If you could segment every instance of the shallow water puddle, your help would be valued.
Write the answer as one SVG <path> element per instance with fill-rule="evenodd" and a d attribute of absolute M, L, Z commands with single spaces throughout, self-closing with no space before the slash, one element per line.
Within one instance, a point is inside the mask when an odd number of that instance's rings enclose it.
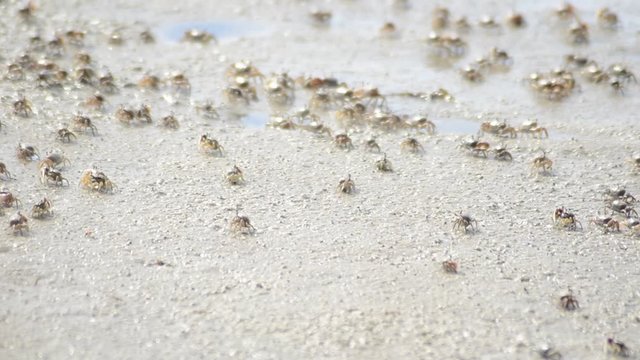
<path fill-rule="evenodd" d="M 480 127 L 479 123 L 473 121 L 462 119 L 452 119 L 448 119 L 432 120 L 436 126 L 436 130 L 438 133 L 453 134 L 461 134 L 474 135 L 478 133 Z"/>
<path fill-rule="evenodd" d="M 211 21 L 207 22 L 186 22 L 168 25 L 162 27 L 157 31 L 161 39 L 172 42 L 181 42 L 185 32 L 193 29 L 208 32 L 215 36 L 218 41 L 233 40 L 252 35 L 263 35 L 268 33 L 267 28 L 258 24 L 239 21 Z"/>
<path fill-rule="evenodd" d="M 262 128 L 270 121 L 270 117 L 267 113 L 253 112 L 242 116 L 239 118 L 243 125 L 250 128 Z"/>

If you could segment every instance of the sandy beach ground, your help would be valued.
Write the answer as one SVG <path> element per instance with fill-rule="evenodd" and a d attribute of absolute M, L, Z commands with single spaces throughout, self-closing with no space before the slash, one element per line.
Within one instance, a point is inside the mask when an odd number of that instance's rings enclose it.
<path fill-rule="evenodd" d="M 563 66 L 565 54 L 585 55 L 605 67 L 618 62 L 638 73 L 640 8 L 634 1 L 612 1 L 606 4 L 621 17 L 616 32 L 598 27 L 595 14 L 602 2 L 576 2 L 579 16 L 590 25 L 590 44 L 576 47 L 567 40 L 568 23 L 555 18 L 556 0 L 513 6 L 493 1 L 454 1 L 448 4 L 454 18 L 466 15 L 473 28 L 461 36 L 469 43 L 465 56 L 447 65 L 434 60 L 425 41 L 431 29 L 432 5 L 413 0 L 410 10 L 394 7 L 391 1 L 118 1 L 39 1 L 32 19 L 26 21 L 15 15 L 26 4 L 12 0 L 0 3 L 5 19 L 0 27 L 2 71 L 27 51 L 38 61 L 47 53 L 29 50 L 29 38 L 38 34 L 46 41 L 70 29 L 87 32 L 82 47 L 66 43 L 55 62 L 71 74 L 61 90 L 37 88 L 37 71 L 26 71 L 24 80 L 1 80 L 0 160 L 15 177 L 0 184 L 21 200 L 24 215 L 45 195 L 53 204 L 54 216 L 45 220 L 29 219 L 29 234 L 15 237 L 8 224 L 16 209 L 4 208 L 0 238 L 0 359 L 198 359 L 537 359 L 545 348 L 559 352 L 563 359 L 599 359 L 611 356 L 604 350 L 607 337 L 625 342 L 634 357 L 640 352 L 640 240 L 623 226 L 621 233 L 605 233 L 588 221 L 604 209 L 602 194 L 608 188 L 625 188 L 630 194 L 640 195 L 640 180 L 629 160 L 640 150 L 639 85 L 630 81 L 619 95 L 607 85 L 590 83 L 575 69 L 576 89 L 563 101 L 550 101 L 531 89 L 525 79 L 532 71 L 545 72 Z M 354 87 L 377 86 L 394 114 L 427 115 L 438 126 L 434 135 L 407 129 L 389 132 L 367 127 L 340 129 L 332 110 L 320 116 L 335 132 L 348 132 L 356 148 L 351 151 L 338 150 L 331 139 L 304 131 L 267 128 L 264 123 L 271 113 L 261 86 L 245 118 L 234 117 L 222 94 L 229 65 L 248 59 L 264 74 L 287 72 L 292 76 L 334 77 Z M 458 147 L 465 137 L 476 135 L 482 121 L 505 120 L 515 127 L 532 118 L 549 130 L 549 139 L 483 137 L 493 145 L 507 144 L 513 162 L 473 156 Z M 96 74 L 112 73 L 119 92 L 109 95 L 103 111 L 87 109 L 81 105 L 97 88 L 75 82 L 75 53 L 90 53 Z M 14 154 L 18 143 L 36 146 L 42 156 L 55 149 L 71 161 L 61 170 L 70 186 L 43 185 L 39 180 L 38 161 L 23 163 Z M 457 71 L 496 45 L 514 57 L 509 71 L 488 72 L 483 83 L 469 83 Z M 179 95 L 166 86 L 155 92 L 134 86 L 146 73 L 165 78 L 179 71 L 191 81 L 191 96 Z M 89 191 L 77 186 L 84 170 L 97 166 L 118 186 L 112 195 Z M 56 140 L 56 131 L 79 113 L 91 117 L 98 134 L 80 133 L 68 144 Z M 120 105 L 136 107 L 149 104 L 154 122 L 146 126 L 123 126 L 113 116 Z M 562 205 L 575 213 L 584 230 L 570 231 L 554 227 L 552 213 Z M 456 100 L 443 103 L 390 95 L 401 92 L 429 92 L 445 87 Z M 383 155 L 367 152 L 363 143 L 374 136 L 394 167 L 393 173 L 377 172 L 373 163 Z M 192 27 L 210 30 L 219 40 L 207 45 L 180 42 L 183 31 Z M 257 230 L 253 236 L 235 235 L 229 228 L 238 205 Z M 198 150 L 198 140 L 205 132 L 221 142 L 225 154 L 213 157 Z M 554 165 L 550 175 L 531 176 L 531 162 L 544 149 Z M 466 233 L 452 229 L 461 210 L 478 220 L 478 231 Z M 22 94 L 30 100 L 35 114 L 25 119 L 14 114 L 12 104 Z M 503 20 L 511 10 L 522 11 L 528 23 L 524 29 L 510 29 Z M 329 26 L 314 26 L 308 14 L 315 9 L 333 11 Z M 425 147 L 422 154 L 403 153 L 399 143 L 411 135 Z M 205 118 L 193 106 L 211 100 L 217 105 L 220 119 Z M 236 164 L 244 171 L 245 184 L 233 187 L 224 176 Z M 570 290 L 580 303 L 577 311 L 563 311 L 558 300 Z M 356 184 L 356 194 L 337 194 L 336 185 L 349 174 Z M 386 21 L 393 21 L 400 32 L 393 38 L 381 38 L 379 30 Z M 173 113 L 181 123 L 178 130 L 163 129 L 160 118 Z M 483 15 L 494 17 L 501 27 L 484 30 L 476 25 Z M 444 273 L 441 263 L 450 258 L 458 263 L 458 274 Z M 295 109 L 305 104 L 311 94 L 298 86 Z M 157 42 L 145 45 L 138 34 L 149 28 Z M 120 46 L 108 43 L 114 30 L 124 40 Z"/>

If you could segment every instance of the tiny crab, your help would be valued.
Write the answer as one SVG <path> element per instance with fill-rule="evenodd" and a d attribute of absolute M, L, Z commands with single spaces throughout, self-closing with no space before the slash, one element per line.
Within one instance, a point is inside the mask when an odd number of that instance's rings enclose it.
<path fill-rule="evenodd" d="M 610 9 L 606 7 L 598 10 L 597 13 L 597 19 L 599 24 L 603 27 L 609 29 L 615 29 L 618 25 L 619 20 L 617 14 L 610 10 Z"/>
<path fill-rule="evenodd" d="M 387 159 L 386 152 L 383 156 L 383 158 L 376 161 L 375 164 L 377 170 L 383 172 L 393 172 L 392 163 Z"/>
<path fill-rule="evenodd" d="M 479 82 L 483 81 L 484 77 L 479 69 L 471 66 L 466 66 L 460 70 L 460 74 L 467 80 L 471 82 Z"/>
<path fill-rule="evenodd" d="M 137 115 L 137 111 L 136 110 L 128 109 L 121 105 L 116 111 L 115 116 L 117 120 L 124 124 L 129 125 L 133 122 Z"/>
<path fill-rule="evenodd" d="M 173 115 L 169 115 L 162 118 L 162 126 L 169 129 L 178 129 L 180 126 L 179 122 L 175 116 Z"/>
<path fill-rule="evenodd" d="M 602 215 L 597 217 L 590 220 L 591 223 L 601 228 L 605 233 L 612 232 L 620 232 L 620 225 L 618 221 L 609 216 L 602 216 Z"/>
<path fill-rule="evenodd" d="M 575 214 L 571 213 L 565 207 L 561 207 L 555 209 L 553 217 L 554 224 L 558 227 L 573 231 L 577 230 L 578 225 L 582 230 L 582 225 L 580 221 L 576 219 Z"/>
<path fill-rule="evenodd" d="M 523 123 L 520 128 L 517 129 L 519 132 L 533 136 L 535 138 L 542 138 L 543 134 L 547 138 L 549 137 L 547 129 L 543 127 L 539 127 L 537 121 L 533 120 L 528 120 Z"/>
<path fill-rule="evenodd" d="M 456 220 L 454 221 L 453 230 L 464 230 L 465 233 L 469 231 L 469 228 L 473 232 L 477 232 L 477 221 L 468 214 L 463 214 L 461 211 L 457 216 Z"/>
<path fill-rule="evenodd" d="M 412 120 L 407 122 L 408 126 L 414 129 L 423 130 L 427 131 L 428 134 L 433 135 L 435 132 L 435 128 L 436 130 L 435 124 L 426 117 L 421 116 L 417 116 L 412 119 Z"/>
<path fill-rule="evenodd" d="M 582 22 L 577 22 L 571 26 L 569 30 L 569 35 L 570 39 L 573 44 L 585 44 L 589 42 L 589 29 L 587 24 Z"/>
<path fill-rule="evenodd" d="M 182 40 L 184 42 L 190 42 L 203 44 L 207 44 L 211 42 L 211 41 L 216 42 L 216 38 L 210 33 L 206 31 L 202 30 L 195 29 L 191 29 L 186 31 L 183 35 Z"/>
<path fill-rule="evenodd" d="M 241 76 L 250 79 L 261 79 L 265 76 L 249 61 L 244 59 L 244 61 L 240 61 L 230 65 L 226 72 L 226 77 L 231 80 L 235 79 L 236 77 Z"/>
<path fill-rule="evenodd" d="M 516 12 L 511 12 L 507 17 L 507 22 L 511 27 L 516 28 L 521 28 L 525 26 L 526 25 L 526 21 L 523 14 Z"/>
<path fill-rule="evenodd" d="M 150 106 L 145 104 L 143 104 L 136 112 L 135 114 L 137 119 L 138 119 L 143 123 L 148 124 L 152 123 L 151 110 Z"/>
<path fill-rule="evenodd" d="M 149 74 L 146 74 L 139 80 L 137 84 L 139 88 L 143 89 L 158 90 L 162 81 L 161 80 L 158 76 L 153 75 Z"/>
<path fill-rule="evenodd" d="M 354 193 L 356 189 L 355 184 L 355 183 L 351 178 L 351 177 L 350 173 L 346 179 L 341 179 L 337 187 L 337 191 L 344 194 L 350 194 Z"/>
<path fill-rule="evenodd" d="M 291 130 L 296 129 L 298 125 L 291 118 L 287 117 L 286 118 L 281 116 L 271 116 L 270 120 L 267 124 L 268 127 L 279 129 L 287 130 Z"/>
<path fill-rule="evenodd" d="M 236 209 L 236 215 L 231 221 L 230 225 L 231 231 L 237 234 L 250 235 L 256 232 L 255 227 L 251 224 L 250 219 L 246 216 L 239 216 L 239 209 Z"/>
<path fill-rule="evenodd" d="M 13 177 L 11 173 L 3 162 L 0 162 L 0 175 L 4 175 L 3 176 L 5 180 L 9 180 L 13 179 Z"/>
<path fill-rule="evenodd" d="M 103 109 L 104 104 L 106 101 L 105 97 L 99 93 L 95 93 L 97 94 L 92 95 L 85 100 L 82 104 L 84 106 L 92 109 L 99 110 Z"/>
<path fill-rule="evenodd" d="M 67 164 L 70 165 L 71 163 L 69 159 L 65 156 L 59 153 L 55 152 L 49 154 L 39 163 L 39 168 L 48 167 L 52 168 L 52 169 L 60 166 L 61 165 L 63 166 Z"/>
<path fill-rule="evenodd" d="M 621 200 L 628 204 L 636 203 L 637 199 L 624 188 L 615 188 L 613 189 L 608 189 L 604 192 L 603 196 L 606 201 Z"/>
<path fill-rule="evenodd" d="M 487 159 L 488 155 L 488 152 L 490 148 L 490 144 L 476 139 L 471 138 L 464 141 L 458 146 L 469 151 L 472 155 L 477 157 L 482 156 Z"/>
<path fill-rule="evenodd" d="M 51 201 L 45 197 L 37 203 L 32 207 L 31 213 L 31 217 L 35 219 L 42 219 L 53 215 L 52 205 Z"/>
<path fill-rule="evenodd" d="M 234 165 L 234 167 L 226 174 L 226 178 L 229 184 L 233 185 L 237 185 L 241 184 L 245 182 L 245 180 L 243 176 L 243 173 L 240 168 L 236 165 Z"/>
<path fill-rule="evenodd" d="M 457 274 L 458 270 L 458 263 L 452 260 L 447 260 L 442 262 L 442 267 L 444 271 L 444 272 L 452 274 Z"/>
<path fill-rule="evenodd" d="M 11 230 L 12 230 L 14 235 L 17 235 L 19 232 L 21 236 L 23 236 L 25 231 L 28 232 L 29 230 L 28 222 L 28 218 L 21 213 L 22 212 L 18 212 L 10 219 L 9 226 Z"/>
<path fill-rule="evenodd" d="M 23 96 L 22 95 L 19 99 L 14 102 L 13 103 L 13 111 L 15 115 L 22 117 L 27 118 L 33 115 L 32 105 L 30 101 Z"/>
<path fill-rule="evenodd" d="M 622 357 L 629 357 L 631 353 L 629 348 L 623 343 L 615 340 L 612 338 L 608 338 L 607 341 L 607 352 L 615 356 Z"/>
<path fill-rule="evenodd" d="M 218 142 L 218 140 L 211 138 L 207 134 L 203 134 L 200 138 L 199 143 L 199 148 L 203 151 L 209 153 L 216 151 L 218 152 L 220 156 L 223 154 L 224 147 Z"/>
<path fill-rule="evenodd" d="M 560 304 L 563 309 L 569 311 L 573 311 L 579 308 L 579 304 L 578 300 L 574 297 L 571 291 L 568 292 L 570 293 L 561 297 L 560 298 Z"/>
<path fill-rule="evenodd" d="M 76 135 L 71 131 L 67 128 L 66 127 L 64 128 L 60 128 L 57 132 L 57 140 L 58 140 L 64 143 L 69 143 L 71 142 L 71 138 L 76 139 L 77 139 Z"/>
<path fill-rule="evenodd" d="M 85 189 L 103 193 L 112 193 L 117 187 L 106 175 L 106 174 L 94 168 L 85 170 L 82 174 L 78 185 Z"/>
<path fill-rule="evenodd" d="M 0 207 L 3 207 L 8 208 L 12 206 L 15 206 L 17 210 L 21 205 L 21 201 L 12 194 L 8 189 L 4 188 L 3 187 L 0 191 Z"/>
<path fill-rule="evenodd" d="M 34 159 L 38 159 L 40 158 L 38 150 L 33 146 L 19 143 L 16 149 L 16 155 L 18 159 L 24 162 L 33 161 Z"/>
<path fill-rule="evenodd" d="M 73 117 L 72 121 L 74 129 L 78 131 L 86 132 L 87 130 L 91 130 L 92 135 L 96 136 L 95 135 L 97 131 L 97 129 L 90 118 L 86 116 L 80 115 L 78 114 Z"/>
<path fill-rule="evenodd" d="M 350 138 L 347 134 L 339 134 L 335 136 L 334 141 L 335 146 L 339 148 L 340 149 L 346 150 L 350 150 L 354 149 L 354 147 Z"/>
<path fill-rule="evenodd" d="M 532 162 L 532 171 L 539 174 L 539 173 L 546 174 L 550 174 L 552 169 L 553 163 L 553 161 L 546 156 L 546 153 L 547 152 L 543 151 L 543 155 L 535 158 Z"/>
<path fill-rule="evenodd" d="M 510 152 L 508 152 L 505 145 L 500 145 L 493 150 L 494 154 L 494 158 L 497 160 L 506 161 L 511 161 L 514 159 L 513 158 Z"/>
<path fill-rule="evenodd" d="M 439 100 L 443 100 L 447 102 L 450 102 L 454 100 L 454 98 L 447 90 L 443 88 L 439 88 L 428 95 L 429 100 L 434 101 Z"/>
<path fill-rule="evenodd" d="M 365 142 L 365 146 L 368 151 L 371 152 L 379 153 L 381 150 L 380 146 L 379 145 L 375 139 L 370 139 Z"/>
<path fill-rule="evenodd" d="M 140 40 L 144 43 L 149 44 L 154 43 L 155 41 L 155 37 L 151 31 L 149 30 L 143 30 L 139 35 Z"/>
<path fill-rule="evenodd" d="M 402 151 L 410 152 L 411 153 L 418 154 L 424 152 L 424 148 L 423 147 L 417 139 L 409 137 L 403 140 L 400 145 Z"/>
<path fill-rule="evenodd" d="M 214 101 L 208 100 L 201 104 L 196 104 L 195 106 L 196 112 L 200 115 L 205 118 L 212 119 L 218 119 L 219 115 L 217 110 L 213 102 Z"/>
<path fill-rule="evenodd" d="M 309 15 L 316 25 L 327 25 L 330 21 L 332 17 L 332 13 L 330 11 L 326 11 L 314 10 L 316 11 L 312 11 Z"/>
<path fill-rule="evenodd" d="M 638 217 L 637 211 L 630 205 L 626 201 L 619 199 L 611 201 L 607 201 L 606 206 L 613 212 L 623 214 L 627 217 L 631 217 L 633 216 Z"/>
<path fill-rule="evenodd" d="M 65 181 L 68 187 L 69 184 L 68 180 L 62 176 L 61 172 L 45 166 L 41 168 L 41 182 L 46 185 L 49 185 L 52 181 L 55 186 L 64 186 Z"/>
<path fill-rule="evenodd" d="M 629 82 L 633 81 L 634 83 L 637 82 L 636 78 L 633 72 L 624 66 L 620 64 L 614 64 L 608 67 L 607 73 L 612 77 L 615 77 L 625 82 Z"/>

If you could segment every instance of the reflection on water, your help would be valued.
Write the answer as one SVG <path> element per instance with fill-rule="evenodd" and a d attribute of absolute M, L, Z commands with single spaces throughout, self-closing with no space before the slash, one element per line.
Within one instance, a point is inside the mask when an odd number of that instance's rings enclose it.
<path fill-rule="evenodd" d="M 209 32 L 217 39 L 221 41 L 228 40 L 234 40 L 249 35 L 266 34 L 266 28 L 258 24 L 239 21 L 212 21 L 208 22 L 187 22 L 168 25 L 161 27 L 157 32 L 163 40 L 174 42 L 180 42 L 185 32 L 192 29 Z"/>

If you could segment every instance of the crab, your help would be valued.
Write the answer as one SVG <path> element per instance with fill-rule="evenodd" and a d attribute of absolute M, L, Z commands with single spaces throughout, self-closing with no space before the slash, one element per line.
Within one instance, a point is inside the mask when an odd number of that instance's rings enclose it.
<path fill-rule="evenodd" d="M 569 230 L 574 231 L 578 229 L 578 225 L 582 231 L 582 225 L 580 221 L 576 219 L 575 214 L 571 213 L 565 207 L 561 207 L 555 209 L 553 216 L 553 221 L 555 226 Z"/>
<path fill-rule="evenodd" d="M 335 136 L 334 141 L 335 146 L 339 148 L 340 149 L 346 150 L 350 150 L 354 149 L 354 147 L 352 141 L 348 135 L 346 134 L 339 134 Z"/>
<path fill-rule="evenodd" d="M 543 127 L 539 127 L 537 121 L 533 120 L 529 120 L 524 122 L 517 130 L 518 132 L 530 135 L 535 138 L 540 138 L 544 135 L 545 139 L 549 137 L 547 129 Z"/>
<path fill-rule="evenodd" d="M 576 10 L 574 6 L 572 4 L 568 3 L 563 3 L 562 5 L 555 10 L 556 15 L 561 19 L 565 20 L 563 19 L 575 18 L 576 14 Z"/>
<path fill-rule="evenodd" d="M 136 118 L 137 115 L 137 111 L 132 109 L 128 109 L 121 105 L 116 111 L 115 116 L 117 120 L 124 124 L 129 125 L 130 125 L 132 121 Z"/>
<path fill-rule="evenodd" d="M 487 159 L 490 146 L 489 143 L 478 140 L 471 138 L 472 139 L 467 139 L 462 142 L 459 146 L 470 151 L 471 154 L 475 156 L 482 156 Z"/>
<path fill-rule="evenodd" d="M 298 124 L 290 118 L 289 117 L 275 116 L 271 116 L 270 120 L 267 124 L 268 127 L 287 130 L 292 130 L 297 128 Z"/>
<path fill-rule="evenodd" d="M 167 81 L 175 91 L 184 94 L 190 94 L 191 90 L 191 85 L 189 80 L 185 74 L 181 73 L 173 73 L 168 77 Z"/>
<path fill-rule="evenodd" d="M 23 203 L 16 197 L 7 189 L 3 187 L 0 191 L 0 207 L 8 208 L 12 206 L 15 206 L 17 210 L 21 205 Z"/>
<path fill-rule="evenodd" d="M 373 139 L 370 139 L 365 142 L 365 146 L 368 151 L 371 152 L 379 153 L 381 150 L 381 149 L 376 140 L 372 138 Z"/>
<path fill-rule="evenodd" d="M 391 39 L 391 38 L 395 38 L 398 34 L 397 26 L 392 22 L 385 22 L 381 28 L 380 27 L 379 33 L 381 37 Z"/>
<path fill-rule="evenodd" d="M 436 127 L 435 124 L 426 117 L 417 116 L 412 119 L 412 120 L 407 122 L 407 125 L 412 128 L 421 130 L 422 129 L 426 130 L 428 134 L 433 135 L 435 132 Z"/>
<path fill-rule="evenodd" d="M 74 129 L 78 131 L 87 132 L 87 130 L 91 130 L 92 135 L 96 136 L 97 128 L 89 117 L 81 115 L 78 114 L 73 117 L 72 121 Z"/>
<path fill-rule="evenodd" d="M 162 81 L 158 76 L 153 75 L 149 74 L 146 74 L 138 81 L 137 86 L 142 89 L 158 90 Z"/>
<path fill-rule="evenodd" d="M 532 171 L 538 173 L 546 174 L 550 174 L 552 169 L 553 163 L 553 161 L 546 156 L 546 152 L 544 150 L 542 156 L 539 156 L 533 159 L 532 164 Z"/>
<path fill-rule="evenodd" d="M 207 153 L 211 153 L 215 151 L 219 152 L 220 157 L 221 155 L 222 157 L 224 148 L 216 139 L 210 138 L 208 134 L 204 134 L 200 137 L 199 144 L 199 148 L 203 151 Z"/>
<path fill-rule="evenodd" d="M 92 85 L 94 84 L 95 72 L 92 68 L 86 67 L 79 67 L 81 68 L 76 68 L 74 71 L 74 75 L 78 83 L 88 85 Z"/>
<path fill-rule="evenodd" d="M 31 217 L 35 219 L 42 219 L 53 215 L 52 205 L 51 201 L 45 197 L 34 205 L 31 210 Z"/>
<path fill-rule="evenodd" d="M 511 138 L 517 138 L 517 130 L 509 125 L 505 122 L 500 122 L 495 120 L 488 122 L 483 122 L 480 127 L 480 132 L 479 130 L 480 135 L 487 133 L 494 135 L 503 136 L 507 136 Z"/>
<path fill-rule="evenodd" d="M 161 121 L 162 121 L 162 126 L 169 129 L 178 129 L 180 126 L 178 119 L 173 115 L 168 115 L 164 117 L 163 117 Z"/>
<path fill-rule="evenodd" d="M 483 81 L 484 77 L 479 69 L 471 66 L 466 66 L 460 70 L 460 74 L 467 80 L 471 82 L 479 82 Z"/>
<path fill-rule="evenodd" d="M 218 119 L 219 115 L 217 110 L 212 100 L 208 100 L 203 103 L 197 104 L 195 106 L 196 112 L 200 115 L 205 118 L 212 119 Z"/>
<path fill-rule="evenodd" d="M 28 218 L 18 211 L 14 216 L 10 219 L 9 224 L 10 229 L 12 230 L 14 235 L 17 235 L 19 232 L 21 236 L 23 236 L 25 231 L 28 232 L 29 230 L 28 222 Z"/>
<path fill-rule="evenodd" d="M 64 127 L 65 128 L 60 128 L 57 132 L 57 140 L 58 140 L 64 143 L 69 143 L 71 142 L 71 138 L 76 139 L 77 139 L 76 135 L 71 131 L 68 128 Z"/>
<path fill-rule="evenodd" d="M 429 94 L 428 95 L 428 99 L 432 101 L 441 100 L 448 102 L 454 101 L 454 98 L 447 90 L 443 88 L 438 88 L 440 89 L 435 90 Z"/>
<path fill-rule="evenodd" d="M 70 165 L 71 163 L 69 159 L 65 156 L 59 153 L 55 152 L 48 154 L 40 163 L 38 168 L 49 167 L 53 169 L 59 166 L 60 165 L 64 166 L 66 164 Z"/>
<path fill-rule="evenodd" d="M 569 31 L 569 35 L 570 39 L 573 44 L 585 44 L 589 42 L 589 29 L 587 24 L 582 22 L 578 21 L 570 27 Z"/>
<path fill-rule="evenodd" d="M 215 36 L 208 32 L 203 30 L 194 29 L 190 29 L 185 31 L 182 38 L 182 42 L 190 42 L 204 44 L 206 45 L 212 41 L 217 42 Z"/>
<path fill-rule="evenodd" d="M 461 57 L 465 54 L 467 47 L 467 43 L 457 35 L 442 35 L 435 33 L 431 33 L 426 41 L 432 48 L 432 53 L 437 57 L 444 59 Z"/>
<path fill-rule="evenodd" d="M 513 159 L 511 153 L 507 151 L 507 149 L 505 145 L 499 145 L 499 146 L 494 149 L 493 148 L 494 157 L 496 160 L 505 161 L 512 161 Z"/>
<path fill-rule="evenodd" d="M 13 111 L 15 115 L 22 117 L 27 118 L 33 115 L 32 105 L 30 101 L 23 96 L 22 95 L 19 99 L 14 102 L 13 103 Z"/>
<path fill-rule="evenodd" d="M 227 68 L 226 73 L 226 77 L 229 79 L 234 79 L 239 76 L 247 78 L 251 80 L 261 80 L 265 77 L 249 60 L 245 60 L 234 63 Z"/>
<path fill-rule="evenodd" d="M 236 165 L 235 164 L 231 171 L 227 172 L 226 177 L 227 181 L 232 185 L 237 185 L 241 184 L 245 182 L 245 180 L 243 176 L 243 173 L 240 168 Z"/>
<path fill-rule="evenodd" d="M 351 178 L 351 177 L 350 173 L 346 179 L 341 179 L 337 187 L 337 191 L 344 194 L 351 194 L 355 192 L 356 190 L 355 183 Z"/>
<path fill-rule="evenodd" d="M 619 199 L 615 199 L 617 200 L 609 201 L 605 204 L 612 212 L 617 213 L 623 214 L 627 217 L 631 217 L 633 216 L 637 218 L 638 214 L 636 210 L 630 205 L 626 201 Z"/>
<path fill-rule="evenodd" d="M 417 139 L 410 137 L 405 139 L 400 143 L 400 147 L 402 151 L 404 151 L 416 154 L 422 153 L 424 152 L 424 148 Z"/>
<path fill-rule="evenodd" d="M 155 37 L 151 31 L 151 30 L 148 30 L 148 29 L 141 32 L 140 31 L 139 37 L 142 42 L 148 44 L 155 43 Z"/>
<path fill-rule="evenodd" d="M 609 29 L 614 29 L 618 26 L 619 20 L 617 14 L 612 11 L 609 8 L 605 7 L 597 10 L 597 19 L 599 24 L 603 27 Z"/>
<path fill-rule="evenodd" d="M 570 293 L 561 297 L 560 298 L 560 304 L 563 309 L 569 311 L 573 311 L 579 308 L 579 304 L 578 300 L 574 297 L 571 291 L 568 292 Z"/>
<path fill-rule="evenodd" d="M 637 81 L 634 73 L 624 66 L 620 64 L 614 64 L 609 67 L 607 71 L 610 76 L 620 79 L 621 81 L 628 82 L 633 81 L 635 84 Z"/>
<path fill-rule="evenodd" d="M 455 29 L 460 33 L 468 33 L 472 26 L 466 16 L 462 16 L 462 17 L 457 18 L 454 22 Z"/>
<path fill-rule="evenodd" d="M 630 350 L 624 343 L 617 341 L 612 338 L 608 338 L 607 341 L 607 352 L 615 356 L 620 357 L 625 357 L 625 358 L 630 356 Z"/>
<path fill-rule="evenodd" d="M 95 168 L 91 168 L 84 171 L 81 176 L 79 184 L 82 188 L 102 193 L 114 193 L 112 192 L 118 188 L 106 175 L 106 174 L 100 171 Z"/>
<path fill-rule="evenodd" d="M 520 13 L 516 12 L 511 12 L 507 17 L 507 22 L 511 27 L 516 28 L 521 28 L 525 26 L 526 26 L 526 21 L 524 15 Z"/>
<path fill-rule="evenodd" d="M 353 98 L 358 101 L 364 101 L 364 105 L 369 108 L 384 108 L 387 104 L 386 97 L 381 94 L 377 88 L 361 88 L 353 90 Z"/>
<path fill-rule="evenodd" d="M 82 104 L 85 107 L 97 110 L 102 110 L 104 105 L 106 101 L 105 97 L 99 93 L 94 93 L 96 94 L 92 95 L 85 100 Z"/>
<path fill-rule="evenodd" d="M 461 211 L 457 216 L 453 226 L 453 230 L 463 230 L 465 233 L 469 231 L 469 228 L 472 232 L 476 232 L 478 228 L 477 221 L 468 214 L 463 214 Z"/>
<path fill-rule="evenodd" d="M 447 28 L 449 24 L 450 17 L 450 13 L 449 9 L 445 7 L 437 6 L 432 12 L 432 20 L 431 25 L 434 30 L 439 30 Z"/>
<path fill-rule="evenodd" d="M 442 262 L 442 268 L 444 272 L 452 274 L 457 274 L 458 270 L 458 263 L 452 260 L 447 260 Z"/>
<path fill-rule="evenodd" d="M 229 86 L 224 88 L 223 92 L 223 96 L 224 96 L 228 104 L 233 105 L 241 105 L 248 106 L 251 101 L 251 95 L 242 90 L 240 87 Z"/>
<path fill-rule="evenodd" d="M 492 29 L 499 28 L 500 26 L 498 22 L 492 17 L 484 15 L 479 21 L 478 24 L 481 27 L 488 29 Z"/>
<path fill-rule="evenodd" d="M 319 89 L 313 93 L 310 99 L 308 104 L 308 108 L 313 111 L 317 111 L 322 112 L 330 110 L 334 107 L 335 104 L 329 92 L 323 89 Z"/>
<path fill-rule="evenodd" d="M 231 231 L 237 234 L 250 235 L 256 232 L 255 227 L 251 224 L 250 219 L 246 216 L 239 216 L 239 209 L 236 209 L 236 215 L 231 221 L 230 225 Z"/>
<path fill-rule="evenodd" d="M 64 186 L 65 181 L 68 187 L 69 181 L 62 176 L 61 172 L 53 169 L 47 166 L 41 167 L 41 181 L 44 185 L 49 185 L 52 181 L 54 185 L 60 186 Z"/>
<path fill-rule="evenodd" d="M 503 68 L 510 68 L 513 64 L 513 58 L 504 50 L 499 49 L 495 47 L 492 47 L 489 53 L 488 57 L 489 61 L 494 67 L 499 66 Z"/>
<path fill-rule="evenodd" d="M 360 104 L 362 106 L 348 105 L 336 111 L 336 121 L 340 124 L 345 128 L 360 124 L 364 118 L 366 108 L 364 105 Z"/>
<path fill-rule="evenodd" d="M 34 159 L 38 159 L 40 158 L 38 150 L 33 146 L 19 143 L 16 149 L 16 155 L 19 160 L 23 162 L 33 161 Z"/>
<path fill-rule="evenodd" d="M 626 189 L 622 188 L 616 188 L 612 189 L 606 189 L 603 195 L 606 201 L 621 200 L 628 204 L 631 204 L 637 201 L 635 197 L 629 193 Z"/>
<path fill-rule="evenodd" d="M 332 130 L 328 127 L 322 123 L 318 121 L 312 121 L 310 124 L 306 125 L 300 125 L 300 128 L 320 135 L 325 135 L 331 137 L 332 137 Z"/>
<path fill-rule="evenodd" d="M 328 11 L 315 10 L 309 13 L 310 17 L 316 25 L 326 25 L 330 23 L 332 16 L 332 12 Z"/>
<path fill-rule="evenodd" d="M 143 104 L 136 112 L 135 114 L 137 119 L 138 119 L 142 122 L 148 124 L 152 123 L 151 110 L 150 106 L 145 104 Z"/>
<path fill-rule="evenodd" d="M 598 66 L 597 65 L 594 61 L 586 57 L 573 54 L 569 54 L 564 57 L 566 65 L 570 65 L 576 68 L 583 68 L 587 66 L 594 65 Z"/>
<path fill-rule="evenodd" d="M 4 179 L 7 180 L 12 180 L 13 178 L 12 174 L 11 173 L 3 162 L 0 162 L 0 175 L 3 175 Z"/>
<path fill-rule="evenodd" d="M 375 164 L 377 170 L 381 172 L 393 172 L 392 164 L 391 163 L 387 158 L 386 154 L 387 153 L 383 154 L 383 158 L 376 161 Z"/>
<path fill-rule="evenodd" d="M 622 81 L 618 78 L 614 77 L 609 80 L 609 84 L 611 88 L 615 93 L 620 95 L 624 95 L 624 85 Z"/>
<path fill-rule="evenodd" d="M 620 232 L 620 225 L 618 221 L 609 216 L 603 216 L 601 215 L 590 220 L 591 223 L 601 228 L 605 233 L 612 232 Z"/>

